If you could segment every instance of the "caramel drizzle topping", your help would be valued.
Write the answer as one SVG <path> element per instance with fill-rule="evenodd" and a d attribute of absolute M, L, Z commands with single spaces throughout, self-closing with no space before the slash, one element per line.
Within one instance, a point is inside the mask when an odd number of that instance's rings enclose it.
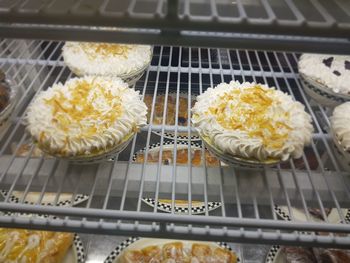
<path fill-rule="evenodd" d="M 70 87 L 70 98 L 68 98 L 60 91 L 51 98 L 49 99 L 44 99 L 45 103 L 51 108 L 53 117 L 51 122 L 55 123 L 58 128 L 68 134 L 79 132 L 78 137 L 81 138 L 86 138 L 102 132 L 107 129 L 121 116 L 122 112 L 121 98 L 118 96 L 113 96 L 110 91 L 101 86 L 97 83 L 90 83 L 84 80 L 80 80 L 75 86 Z M 93 102 L 98 100 L 102 100 L 108 110 L 101 110 L 94 107 Z M 39 138 L 39 142 L 43 142 L 47 135 L 42 131 Z M 66 140 L 67 142 L 69 135 L 67 135 Z"/>
<path fill-rule="evenodd" d="M 128 45 L 114 44 L 104 43 L 81 43 L 80 45 L 84 51 L 89 57 L 94 58 L 98 55 L 105 57 L 112 56 L 121 56 L 125 58 L 126 58 L 128 53 L 131 49 L 132 48 Z"/>
<path fill-rule="evenodd" d="M 210 106 L 208 113 L 214 115 L 218 123 L 224 128 L 230 130 L 237 130 L 247 132 L 250 138 L 260 138 L 264 146 L 269 148 L 276 149 L 283 147 L 284 143 L 288 138 L 288 134 L 291 129 L 286 123 L 276 120 L 276 119 L 282 115 L 272 114 L 268 114 L 270 108 L 273 104 L 273 99 L 268 95 L 275 91 L 263 89 L 260 85 L 256 85 L 243 90 L 235 89 L 229 93 L 227 92 L 219 97 L 219 103 L 211 108 Z M 289 118 L 289 113 L 287 112 L 282 113 L 284 118 Z"/>

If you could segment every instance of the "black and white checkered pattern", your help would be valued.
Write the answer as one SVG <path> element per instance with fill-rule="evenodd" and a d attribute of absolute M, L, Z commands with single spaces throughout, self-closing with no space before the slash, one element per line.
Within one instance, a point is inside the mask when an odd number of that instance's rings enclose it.
<path fill-rule="evenodd" d="M 275 205 L 274 209 L 277 215 L 283 219 L 288 221 L 292 221 L 292 220 L 288 212 L 287 211 L 283 211 L 280 206 L 276 205 Z M 350 209 L 347 209 L 346 212 L 345 216 L 344 214 L 344 218 L 346 222 L 346 223 L 350 223 Z"/>
<path fill-rule="evenodd" d="M 274 209 L 277 215 L 281 217 L 283 219 L 288 221 L 292 221 L 289 215 L 289 214 L 282 210 L 280 206 L 276 205 L 275 205 Z"/>
<path fill-rule="evenodd" d="M 276 259 L 276 257 L 278 253 L 281 248 L 281 246 L 277 245 L 275 245 L 271 247 L 266 257 L 266 261 L 264 262 L 269 263 L 274 263 Z"/>
<path fill-rule="evenodd" d="M 77 259 L 77 263 L 84 263 L 85 261 L 85 252 L 83 244 L 80 238 L 77 234 L 74 235 L 74 239 L 73 241 L 74 247 L 76 254 Z"/>
<path fill-rule="evenodd" d="M 157 209 L 164 212 L 171 213 L 173 207 L 169 204 L 161 202 L 158 201 L 157 205 Z M 205 203 L 204 202 L 200 204 L 202 205 L 196 206 L 192 206 L 191 209 L 192 214 L 200 214 L 205 213 L 206 209 Z M 174 212 L 180 214 L 189 214 L 189 210 L 188 207 L 184 206 L 176 206 L 175 204 L 174 208 Z M 220 207 L 221 206 L 221 202 L 208 202 L 208 212 L 209 212 Z M 152 198 L 143 198 L 142 201 L 143 201 L 147 204 L 153 207 L 155 206 L 155 200 Z"/>
<path fill-rule="evenodd" d="M 73 204 L 70 199 L 68 200 L 64 200 L 56 203 L 58 204 L 55 205 L 60 206 L 73 206 L 78 204 L 88 199 L 89 195 L 82 194 L 77 194 L 74 199 L 73 202 Z M 20 202 L 20 198 L 16 197 L 15 195 L 11 195 L 9 198 L 9 202 L 12 203 L 18 203 Z M 6 198 L 8 194 L 8 191 L 6 190 L 0 190 L 0 194 L 3 195 L 4 198 Z M 53 206 L 53 204 L 49 202 L 48 203 L 42 202 L 41 205 Z M 22 203 L 27 204 L 34 204 L 36 203 L 25 201 Z"/>
<path fill-rule="evenodd" d="M 145 152 L 147 148 L 147 147 L 144 148 L 136 152 L 133 156 L 132 160 L 135 161 L 136 161 L 138 155 L 139 155 Z M 159 148 L 159 150 L 161 145 L 160 143 L 157 143 L 149 145 L 148 149 L 155 149 Z M 192 141 L 191 146 L 192 148 L 196 149 L 201 149 L 202 147 L 200 144 L 193 142 Z M 163 141 L 163 146 L 166 145 L 175 145 L 174 141 L 165 141 L 164 143 Z M 184 141 L 177 141 L 177 145 L 188 145 L 188 142 Z"/>
<path fill-rule="evenodd" d="M 173 133 L 168 132 L 164 132 L 163 137 L 169 139 L 175 139 L 175 134 Z M 188 138 L 190 137 L 183 135 L 177 135 L 177 140 L 182 141 L 188 141 Z M 201 140 L 199 136 L 195 135 L 191 135 L 191 141 L 197 141 Z M 158 135 L 161 136 L 161 132 L 157 131 L 154 131 L 152 132 Z"/>
<path fill-rule="evenodd" d="M 125 240 L 113 250 L 105 260 L 104 263 L 116 263 L 116 261 L 119 255 L 129 246 L 140 239 L 139 237 L 131 237 Z M 234 252 L 230 246 L 226 243 L 222 242 L 217 242 L 217 244 L 221 247 L 230 251 Z M 237 257 L 237 262 L 241 262 L 240 258 Z"/>
<path fill-rule="evenodd" d="M 104 263 L 115 263 L 115 261 L 119 255 L 120 255 L 123 250 L 136 241 L 140 239 L 137 237 L 130 237 L 124 241 L 111 252 L 109 256 L 105 259 Z"/>

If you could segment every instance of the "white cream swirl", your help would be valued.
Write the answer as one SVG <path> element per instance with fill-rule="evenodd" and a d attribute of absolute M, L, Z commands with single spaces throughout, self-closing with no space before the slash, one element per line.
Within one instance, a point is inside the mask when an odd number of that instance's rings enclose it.
<path fill-rule="evenodd" d="M 334 109 L 333 114 L 330 120 L 331 120 L 331 125 L 332 129 L 341 145 L 345 150 L 346 151 L 350 151 L 350 102 L 346 102 L 338 106 Z"/>
<path fill-rule="evenodd" d="M 93 75 L 114 76 L 123 77 L 123 75 L 127 75 L 135 73 L 147 67 L 151 60 L 152 56 L 151 46 L 141 45 L 125 45 L 101 43 L 75 42 L 66 42 L 62 50 L 62 54 L 66 65 L 76 74 L 79 76 L 86 75 Z M 122 52 L 115 52 L 120 46 Z"/>
<path fill-rule="evenodd" d="M 294 100 L 287 94 L 264 85 L 246 82 L 242 84 L 232 81 L 229 84 L 223 83 L 214 88 L 208 88 L 206 92 L 197 97 L 197 101 L 192 110 L 193 114 L 192 123 L 202 137 L 207 137 L 214 146 L 225 153 L 244 158 L 253 158 L 262 161 L 269 159 L 287 160 L 289 157 L 298 158 L 302 156 L 304 145 L 310 143 L 313 130 L 311 123 L 311 117 L 306 113 L 302 104 Z M 269 105 L 264 108 L 260 108 L 266 112 L 263 116 L 259 116 L 261 124 L 257 124 L 256 115 L 250 115 L 250 122 L 237 110 L 242 109 L 246 112 L 253 110 L 260 110 L 254 108 L 252 100 L 260 98 L 260 95 L 254 94 L 253 88 L 258 86 L 259 91 L 269 100 Z M 222 107 L 223 113 L 222 122 L 213 112 L 213 108 Z M 243 101 L 243 94 L 247 94 L 248 90 L 253 93 L 247 101 Z M 232 120 L 233 116 L 236 117 L 235 121 L 236 129 L 226 120 Z M 280 145 L 274 145 L 274 136 L 279 138 Z M 243 129 L 241 125 L 252 125 L 247 129 Z M 264 144 L 264 137 L 268 137 L 270 141 Z M 264 123 L 267 119 L 271 123 Z M 227 104 L 222 104 L 225 99 Z M 227 99 L 230 95 L 232 99 Z M 263 134 L 259 137 L 257 134 Z"/>
<path fill-rule="evenodd" d="M 82 78 L 74 78 L 67 81 L 64 85 L 60 83 L 54 85 L 36 96 L 28 108 L 26 119 L 27 119 L 27 129 L 42 150 L 52 155 L 57 155 L 66 157 L 71 156 L 83 156 L 103 152 L 118 146 L 128 136 L 136 132 L 142 126 L 146 124 L 147 107 L 141 99 L 138 91 L 129 88 L 120 78 L 86 76 Z"/>
<path fill-rule="evenodd" d="M 321 54 L 303 54 L 300 58 L 298 64 L 299 72 L 310 78 L 315 81 L 324 85 L 336 93 L 350 95 L 350 56 L 329 55 Z"/>

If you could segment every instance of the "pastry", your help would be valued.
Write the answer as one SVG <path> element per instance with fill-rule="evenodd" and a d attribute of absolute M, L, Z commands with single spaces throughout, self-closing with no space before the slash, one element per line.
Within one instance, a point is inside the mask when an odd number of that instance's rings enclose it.
<path fill-rule="evenodd" d="M 213 262 L 218 263 L 233 263 L 237 262 L 237 256 L 232 252 L 226 249 L 219 247 L 216 245 L 212 245 L 205 243 L 198 243 L 177 241 L 175 242 L 171 242 L 149 246 L 138 249 L 128 249 L 120 256 L 119 263 L 136 263 L 157 262 L 172 263 L 170 262 L 188 263 L 192 262 L 209 263 Z"/>
<path fill-rule="evenodd" d="M 295 247 L 281 247 L 284 254 L 286 263 L 341 263 L 350 262 L 350 250 L 336 249 L 315 248 Z"/>
<path fill-rule="evenodd" d="M 349 83 L 350 79 L 350 56 L 327 55 L 321 54 L 303 54 L 300 58 L 298 64 L 299 71 L 303 87 L 310 97 L 320 104 L 325 106 L 334 107 L 342 103 L 350 100 L 350 87 Z"/>
<path fill-rule="evenodd" d="M 189 149 L 188 145 L 179 144 L 177 145 L 176 162 L 177 165 L 188 165 L 189 162 L 188 157 L 188 149 Z M 165 165 L 170 165 L 174 162 L 173 153 L 174 145 L 164 145 L 162 153 L 162 163 Z M 193 166 L 198 166 L 202 165 L 202 149 L 197 146 L 191 146 L 191 162 Z M 147 162 L 150 163 L 157 163 L 159 159 L 160 147 L 149 149 L 148 153 Z M 209 167 L 219 167 L 219 160 L 208 151 L 206 149 L 206 165 Z M 135 162 L 139 163 L 143 163 L 145 158 L 144 152 L 136 153 Z"/>
<path fill-rule="evenodd" d="M 100 43 L 78 42 L 66 42 L 63 48 L 63 56 L 65 64 L 78 76 L 87 75 L 116 76 L 121 78 L 130 85 L 134 84 L 143 74 L 145 70 L 150 64 L 152 57 L 152 46 Z"/>
<path fill-rule="evenodd" d="M 346 102 L 336 107 L 333 112 L 331 119 L 330 117 L 331 127 L 331 132 L 333 140 L 335 147 L 335 154 L 340 162 L 344 169 L 349 170 L 350 168 L 350 102 Z"/>
<path fill-rule="evenodd" d="M 297 263 L 299 262 L 302 263 L 315 263 L 317 262 L 315 257 L 311 248 L 295 247 L 283 247 L 282 250 L 284 253 L 286 257 L 286 262 L 295 263 L 293 262 Z"/>
<path fill-rule="evenodd" d="M 177 122 L 179 126 L 188 126 L 188 100 L 187 95 L 183 96 L 179 96 L 178 109 L 178 118 Z M 166 111 L 166 118 L 165 125 L 175 125 L 176 109 L 176 93 L 169 93 L 168 96 Z M 153 124 L 158 125 L 163 124 L 163 117 L 165 98 L 165 94 L 160 94 L 162 95 L 157 95 L 155 103 L 154 113 L 153 120 Z M 144 100 L 148 108 L 152 108 L 153 96 L 154 95 L 146 94 Z M 147 117 L 150 122 L 150 116 L 151 112 L 149 111 Z M 194 105 L 194 101 L 195 100 L 191 101 L 191 105 Z M 184 94 L 179 94 L 182 95 Z"/>
<path fill-rule="evenodd" d="M 10 81 L 8 81 L 4 72 L 0 70 L 0 127 L 7 123 L 12 113 L 16 103 L 15 101 L 16 95 L 16 89 L 11 85 Z"/>
<path fill-rule="evenodd" d="M 10 91 L 8 86 L 3 83 L 0 82 L 0 113 L 9 105 L 10 101 Z"/>
<path fill-rule="evenodd" d="M 29 143 L 24 143 L 19 146 L 17 150 L 17 145 L 16 143 L 12 143 L 11 146 L 11 151 L 18 157 L 27 157 L 30 153 L 31 147 L 33 147 L 30 157 L 35 158 L 43 156 L 45 156 L 45 154 L 39 149 L 37 145 L 36 145 L 31 142 L 27 142 Z"/>
<path fill-rule="evenodd" d="M 0 262 L 19 262 L 42 263 L 52 262 L 53 263 L 58 263 L 62 262 L 68 250 L 71 247 L 74 235 L 70 233 L 54 232 L 17 229 L 0 228 Z"/>
<path fill-rule="evenodd" d="M 267 164 L 265 163 L 284 161 L 290 158 L 301 158 L 304 146 L 310 143 L 312 137 L 313 127 L 311 124 L 311 117 L 304 110 L 304 106 L 299 102 L 293 100 L 291 96 L 262 84 L 248 83 L 242 83 L 231 81 L 229 84 L 223 83 L 214 88 L 210 88 L 204 93 L 197 97 L 197 101 L 192 110 L 193 112 L 192 122 L 206 146 L 224 161 L 230 160 L 235 163 L 252 161 L 253 162 Z"/>
<path fill-rule="evenodd" d="M 82 78 L 74 78 L 69 80 L 64 84 L 58 83 L 37 95 L 28 108 L 26 119 L 27 123 L 27 129 L 40 149 L 49 155 L 74 160 L 78 158 L 98 158 L 102 155 L 110 155 L 123 150 L 141 126 L 146 125 L 147 106 L 141 101 L 139 93 L 132 89 L 128 88 L 127 84 L 117 78 L 87 76 Z"/>

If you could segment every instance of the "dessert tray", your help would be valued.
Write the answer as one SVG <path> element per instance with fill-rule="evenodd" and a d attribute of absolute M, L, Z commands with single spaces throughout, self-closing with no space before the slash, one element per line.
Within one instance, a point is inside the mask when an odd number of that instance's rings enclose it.
<path fill-rule="evenodd" d="M 167 243 L 176 242 L 182 242 L 185 244 L 199 243 L 208 245 L 211 247 L 220 247 L 224 249 L 226 249 L 232 252 L 232 250 L 228 244 L 222 242 L 214 243 L 216 242 L 188 241 L 175 240 L 165 239 L 152 239 L 148 238 L 130 237 L 124 241 L 112 251 L 106 259 L 105 259 L 104 263 L 118 263 L 119 261 L 120 255 L 127 249 L 138 249 L 149 246 L 158 245 L 163 245 Z M 237 262 L 241 262 L 239 258 L 237 256 Z"/>

